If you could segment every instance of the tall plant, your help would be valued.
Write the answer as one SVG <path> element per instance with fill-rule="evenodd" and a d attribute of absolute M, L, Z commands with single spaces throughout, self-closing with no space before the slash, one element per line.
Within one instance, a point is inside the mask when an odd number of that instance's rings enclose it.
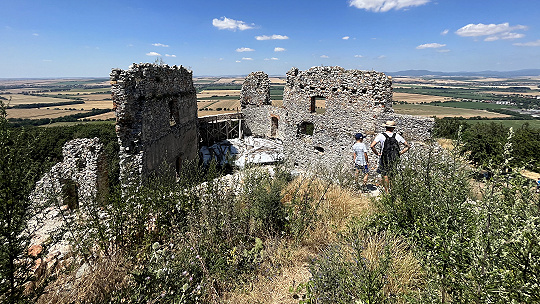
<path fill-rule="evenodd" d="M 8 124 L 5 104 L 0 99 L 0 302 L 7 303 L 18 303 L 26 300 L 23 294 L 24 284 L 32 280 L 30 272 L 31 262 L 27 258 L 27 252 L 30 241 L 30 235 L 27 224 L 32 212 L 29 196 L 31 190 L 39 173 L 39 169 L 31 159 L 33 138 L 23 131 L 15 133 Z"/>

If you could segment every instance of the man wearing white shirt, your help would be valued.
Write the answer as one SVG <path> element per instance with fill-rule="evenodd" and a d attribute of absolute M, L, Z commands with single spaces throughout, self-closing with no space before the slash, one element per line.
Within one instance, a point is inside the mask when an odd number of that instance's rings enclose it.
<path fill-rule="evenodd" d="M 377 135 L 370 146 L 373 153 L 380 157 L 379 165 L 377 172 L 381 174 L 383 178 L 382 182 L 387 194 L 389 190 L 389 178 L 400 155 L 408 151 L 410 146 L 401 135 L 394 133 L 396 126 L 395 121 L 388 121 L 383 125 L 386 129 L 386 131 Z M 375 148 L 378 143 L 380 146 L 380 152 Z M 403 144 L 404 148 L 400 150 L 399 144 Z"/>

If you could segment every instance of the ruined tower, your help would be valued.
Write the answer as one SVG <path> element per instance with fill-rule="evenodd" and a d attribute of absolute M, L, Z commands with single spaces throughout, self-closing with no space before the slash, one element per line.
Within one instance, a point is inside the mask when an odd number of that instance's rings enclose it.
<path fill-rule="evenodd" d="M 112 88 L 111 90 L 116 117 L 116 131 L 120 145 L 120 177 L 124 183 L 135 178 L 143 178 L 160 168 L 161 164 L 165 163 L 178 171 L 183 160 L 196 159 L 198 151 L 196 90 L 193 85 L 192 72 L 183 67 L 149 64 L 134 64 L 127 70 L 113 69 L 110 76 Z"/>
<path fill-rule="evenodd" d="M 249 105 L 254 105 L 258 106 L 271 104 L 270 95 L 270 83 L 268 75 L 261 71 L 250 73 L 245 79 L 241 90 L 240 99 L 242 107 Z"/>

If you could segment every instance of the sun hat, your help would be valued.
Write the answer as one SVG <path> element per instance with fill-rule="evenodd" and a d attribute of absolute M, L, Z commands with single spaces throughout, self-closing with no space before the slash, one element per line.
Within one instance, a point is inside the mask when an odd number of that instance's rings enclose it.
<path fill-rule="evenodd" d="M 364 135 L 361 133 L 356 133 L 355 135 L 355 139 L 358 140 L 364 138 Z"/>
<path fill-rule="evenodd" d="M 385 127 L 395 128 L 397 125 L 395 121 L 386 121 L 386 123 L 382 126 Z"/>

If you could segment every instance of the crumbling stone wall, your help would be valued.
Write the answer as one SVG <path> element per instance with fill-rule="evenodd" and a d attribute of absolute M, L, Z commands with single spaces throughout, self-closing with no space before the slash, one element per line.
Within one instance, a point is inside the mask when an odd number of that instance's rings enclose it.
<path fill-rule="evenodd" d="M 143 178 L 160 168 L 161 163 L 165 162 L 178 170 L 183 160 L 195 159 L 198 153 L 197 112 L 196 91 L 193 85 L 192 72 L 183 67 L 149 64 L 134 64 L 127 70 L 113 69 L 110 76 L 112 89 L 113 104 L 116 116 L 116 130 L 120 145 L 120 178 L 124 183 L 137 178 Z"/>
<path fill-rule="evenodd" d="M 243 83 L 240 95 L 240 100 L 243 107 L 247 105 L 254 105 L 258 106 L 271 104 L 270 95 L 270 83 L 268 75 L 261 71 L 250 73 L 246 78 Z"/>
<path fill-rule="evenodd" d="M 62 150 L 63 156 L 63 161 L 54 165 L 49 172 L 44 175 L 36 184 L 35 188 L 31 195 L 31 199 L 35 202 L 44 202 L 51 199 L 58 200 L 60 205 L 68 204 L 71 209 L 77 208 L 96 201 L 103 202 L 108 194 L 108 173 L 106 157 L 103 149 L 103 145 L 98 138 L 89 139 L 84 138 L 71 140 L 64 145 Z"/>
<path fill-rule="evenodd" d="M 364 141 L 368 147 L 377 133 L 384 131 L 382 124 L 387 120 L 395 120 L 398 124 L 397 132 L 402 132 L 408 141 L 429 139 L 434 119 L 394 114 L 392 108 L 392 80 L 383 73 L 372 71 L 346 70 L 340 67 L 314 67 L 306 71 L 300 71 L 293 67 L 287 74 L 287 82 L 285 87 L 282 107 L 262 106 L 245 106 L 243 110 L 248 130 L 255 135 L 282 138 L 284 146 L 285 154 L 290 162 L 301 167 L 307 167 L 317 164 L 334 167 L 341 163 L 350 163 L 352 158 L 350 148 L 354 142 L 354 134 L 358 132 L 364 133 L 367 137 Z M 371 166 L 375 169 L 377 159 L 370 153 Z"/>

